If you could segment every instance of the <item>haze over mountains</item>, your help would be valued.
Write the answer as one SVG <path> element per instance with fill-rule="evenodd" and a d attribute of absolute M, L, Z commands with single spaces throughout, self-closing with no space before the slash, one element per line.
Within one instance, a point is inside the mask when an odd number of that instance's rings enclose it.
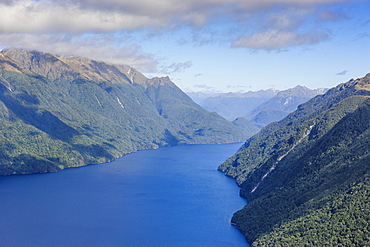
<path fill-rule="evenodd" d="M 20 49 L 5 49 L 0 54 L 0 146 L 0 175 L 56 171 L 64 168 L 106 162 L 136 150 L 183 144 L 204 143 L 226 143 L 242 141 L 242 134 L 229 122 L 215 113 L 210 113 L 195 103 L 167 77 L 149 79 L 135 69 L 128 66 L 99 62 L 85 58 L 60 56 L 36 51 L 28 51 Z"/>
<path fill-rule="evenodd" d="M 280 120 L 296 109 L 299 105 L 316 96 L 324 93 L 328 90 L 322 88 L 313 90 L 299 85 L 293 88 L 281 91 L 273 89 L 263 90 L 253 92 L 251 91 L 244 93 L 223 93 L 211 94 L 191 92 L 187 94 L 196 102 L 210 112 L 216 112 L 228 120 L 233 122 L 235 126 L 241 130 L 247 138 L 256 133 L 263 127 L 272 122 Z"/>
<path fill-rule="evenodd" d="M 267 101 L 276 95 L 279 91 L 272 89 L 267 90 L 251 91 L 243 93 L 236 93 L 232 92 L 228 93 L 213 93 L 191 92 L 187 93 L 193 100 L 207 110 L 211 112 L 216 112 L 228 120 L 232 121 L 239 117 L 243 117 L 245 116 L 254 109 L 263 103 Z"/>
<path fill-rule="evenodd" d="M 299 106 L 297 110 L 278 122 L 271 123 L 245 142 L 236 154 L 220 165 L 219 169 L 229 176 L 233 177 L 241 187 L 241 195 L 248 199 L 248 205 L 234 214 L 232 221 L 245 235 L 248 241 L 257 246 L 368 246 L 370 242 L 370 165 L 370 73 L 364 77 L 341 84 Z"/>
<path fill-rule="evenodd" d="M 251 122 L 260 127 L 265 126 L 271 122 L 280 120 L 285 117 L 290 113 L 297 109 L 299 105 L 318 95 L 325 93 L 327 90 L 322 88 L 318 89 L 312 90 L 306 87 L 298 85 L 296 87 L 278 92 L 275 96 L 255 108 L 251 111 L 247 112 L 245 116 L 246 118 L 251 120 Z"/>

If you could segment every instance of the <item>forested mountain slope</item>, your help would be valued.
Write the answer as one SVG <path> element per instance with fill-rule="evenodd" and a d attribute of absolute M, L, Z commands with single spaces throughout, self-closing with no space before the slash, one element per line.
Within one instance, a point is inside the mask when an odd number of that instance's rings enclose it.
<path fill-rule="evenodd" d="M 368 246 L 370 242 L 370 201 L 369 197 L 370 185 L 369 177 L 370 171 L 370 73 L 363 78 L 351 80 L 332 89 L 322 96 L 318 96 L 299 106 L 297 110 L 282 120 L 268 125 L 245 143 L 235 155 L 219 166 L 228 176 L 234 177 L 241 187 L 241 195 L 247 198 L 249 203 L 241 210 L 235 213 L 232 220 L 254 246 Z"/>
<path fill-rule="evenodd" d="M 17 49 L 7 49 L 0 53 L 0 175 L 56 171 L 67 167 L 78 166 L 109 161 L 128 153 L 141 149 L 156 148 L 163 146 L 198 143 L 224 143 L 240 141 L 241 134 L 231 123 L 214 113 L 209 113 L 194 102 L 166 77 L 149 79 L 129 66 L 111 64 L 78 57 L 63 57 L 51 54 Z"/>
<path fill-rule="evenodd" d="M 261 129 L 257 127 L 252 123 L 246 119 L 242 117 L 239 117 L 232 121 L 233 125 L 243 133 L 244 140 L 252 136 L 257 133 Z"/>

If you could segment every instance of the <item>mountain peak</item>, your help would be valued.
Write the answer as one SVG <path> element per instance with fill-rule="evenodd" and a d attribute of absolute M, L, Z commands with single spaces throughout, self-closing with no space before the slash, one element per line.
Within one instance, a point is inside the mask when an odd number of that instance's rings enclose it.
<path fill-rule="evenodd" d="M 156 77 L 149 79 L 145 81 L 144 86 L 148 87 L 149 86 L 175 86 L 175 84 L 170 80 L 171 79 L 167 76 L 163 77 Z"/>
<path fill-rule="evenodd" d="M 348 82 L 342 83 L 330 90 L 333 93 L 337 92 L 335 91 L 340 91 L 348 89 L 357 90 L 362 91 L 360 90 L 370 91 L 370 73 L 369 73 L 364 76 L 365 77 L 354 79 L 350 79 Z"/>
<path fill-rule="evenodd" d="M 296 87 L 285 90 L 279 92 L 276 97 L 283 97 L 281 98 L 296 96 L 301 97 L 310 98 L 316 95 L 318 93 L 314 90 L 312 90 L 304 86 L 298 85 Z"/>
<path fill-rule="evenodd" d="M 63 55 L 63 56 L 37 51 L 33 51 L 17 48 L 10 48 L 8 49 L 4 49 L 1 53 L 15 61 L 23 67 L 39 75 L 41 75 L 53 81 L 63 79 L 72 80 L 81 79 L 99 82 L 108 81 L 115 84 L 124 83 L 136 83 L 141 84 L 147 80 L 147 78 L 135 69 L 127 65 L 118 65 L 100 61 L 93 60 L 85 57 L 69 56 Z"/>
<path fill-rule="evenodd" d="M 363 90 L 370 91 L 370 73 L 367 74 L 367 75 L 362 78 L 360 78 L 354 81 L 356 81 L 356 89 L 361 90 Z"/>
<path fill-rule="evenodd" d="M 42 52 L 19 49 L 7 49 L 0 52 L 0 108 L 2 125 L 0 136 L 10 136 L 0 141 L 0 175 L 55 171 L 68 167 L 105 162 L 137 150 L 182 144 L 238 142 L 242 140 L 242 133 L 229 122 L 216 114 L 208 112 L 195 103 L 167 77 L 149 79 L 136 70 L 126 65 L 118 65 L 72 56 L 61 56 Z"/>

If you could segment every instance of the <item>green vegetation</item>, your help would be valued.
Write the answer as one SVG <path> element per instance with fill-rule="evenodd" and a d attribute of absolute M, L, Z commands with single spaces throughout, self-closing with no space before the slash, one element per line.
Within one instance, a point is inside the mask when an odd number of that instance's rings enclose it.
<path fill-rule="evenodd" d="M 233 121 L 232 122 L 234 126 L 238 129 L 245 135 L 242 136 L 246 138 L 243 139 L 246 139 L 252 136 L 257 133 L 258 133 L 259 129 L 259 128 L 246 119 L 242 117 L 238 117 Z"/>
<path fill-rule="evenodd" d="M 370 159 L 370 92 L 368 88 L 370 81 L 370 73 L 366 77 L 348 82 L 330 90 L 325 95 L 316 97 L 304 104 L 299 106 L 297 110 L 281 121 L 269 125 L 256 135 L 249 139 L 238 152 L 218 168 L 236 179 L 241 187 L 241 195 L 247 198 L 249 202 L 243 209 L 235 213 L 232 220 L 254 246 L 370 246 L 370 234 L 369 219 L 370 211 L 369 202 L 370 181 L 369 183 L 370 169 L 369 165 Z"/>
<path fill-rule="evenodd" d="M 265 110 L 261 111 L 255 116 L 251 120 L 252 124 L 253 123 L 260 128 L 267 125 L 268 124 L 275 121 L 280 120 L 285 117 L 290 113 L 288 112 L 277 110 L 272 110 L 268 109 L 270 110 Z"/>
<path fill-rule="evenodd" d="M 116 65 L 75 57 L 60 57 L 35 51 L 28 51 L 13 49 L 0 52 L 0 175 L 20 174 L 56 171 L 65 168 L 107 162 L 131 152 L 144 149 L 183 144 L 206 143 L 224 143 L 241 141 L 242 134 L 229 122 L 216 114 L 207 112 L 196 104 L 167 78 L 158 78 L 148 79 L 134 69 L 127 66 Z"/>
<path fill-rule="evenodd" d="M 342 190 L 332 195 L 323 198 L 314 205 L 305 205 L 305 209 L 300 209 L 307 211 L 294 219 L 287 220 L 278 227 L 272 229 L 270 233 L 264 235 L 253 244 L 256 246 L 321 246 L 325 245 L 332 246 L 368 246 L 370 241 L 370 228 L 369 224 L 370 220 L 370 206 L 369 193 L 370 189 L 369 174 L 367 173 L 362 181 L 358 183 L 346 190 Z"/>

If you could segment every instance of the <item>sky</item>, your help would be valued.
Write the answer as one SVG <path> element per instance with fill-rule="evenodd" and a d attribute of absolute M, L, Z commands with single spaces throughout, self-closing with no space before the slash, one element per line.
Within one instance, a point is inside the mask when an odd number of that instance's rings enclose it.
<path fill-rule="evenodd" d="M 18 47 L 63 55 L 74 55 L 113 63 L 131 65 L 149 78 L 167 76 L 183 90 L 187 92 L 242 92 L 273 88 L 282 90 L 302 85 L 312 89 L 333 87 L 352 78 L 356 79 L 370 73 L 370 1 L 349 0 L 160 0 L 0 0 L 0 49 Z"/>

